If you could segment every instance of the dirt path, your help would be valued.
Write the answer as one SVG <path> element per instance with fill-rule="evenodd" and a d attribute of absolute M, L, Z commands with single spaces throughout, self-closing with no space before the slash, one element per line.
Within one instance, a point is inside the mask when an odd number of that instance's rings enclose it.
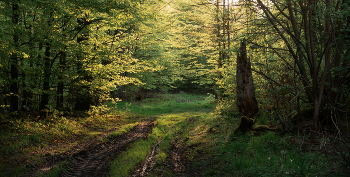
<path fill-rule="evenodd" d="M 152 129 L 156 124 L 153 122 L 144 122 L 134 127 L 131 131 L 130 131 L 123 135 L 116 137 L 110 141 L 92 146 L 82 150 L 79 152 L 73 155 L 70 163 L 68 166 L 67 170 L 61 171 L 59 177 L 76 177 L 85 176 L 83 177 L 107 176 L 110 171 L 109 161 L 110 162 L 115 159 L 117 155 L 125 149 L 129 143 L 139 139 L 146 138 L 149 133 L 151 133 Z"/>

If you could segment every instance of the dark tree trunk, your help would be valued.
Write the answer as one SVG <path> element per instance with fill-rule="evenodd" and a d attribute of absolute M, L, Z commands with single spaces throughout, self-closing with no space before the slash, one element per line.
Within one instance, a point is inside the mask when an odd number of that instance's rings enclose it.
<path fill-rule="evenodd" d="M 81 89 L 76 91 L 78 92 L 76 99 L 77 100 L 74 109 L 80 111 L 84 111 L 89 110 L 92 103 L 92 96 L 90 92 L 91 87 L 88 84 L 83 86 L 78 86 L 78 89 Z M 78 53 L 77 60 L 77 68 L 78 74 L 82 76 L 82 80 L 86 80 L 89 84 L 92 80 L 92 76 L 89 72 L 84 70 L 82 61 L 81 60 L 82 56 Z M 77 39 L 77 43 L 82 43 L 83 41 L 88 40 L 88 36 L 89 36 L 88 32 L 82 32 L 78 38 Z M 78 24 L 82 29 L 86 27 L 88 23 L 86 18 L 80 18 L 78 19 L 77 20 Z"/>
<path fill-rule="evenodd" d="M 66 63 L 66 52 L 64 51 L 62 51 L 59 61 L 60 66 L 59 64 L 60 69 L 58 79 L 57 97 L 56 103 L 57 101 L 56 108 L 58 109 L 63 108 L 63 101 L 64 87 L 63 74 Z"/>
<path fill-rule="evenodd" d="M 78 93 L 76 99 L 76 103 L 74 109 L 74 110 L 81 111 L 85 111 L 89 110 L 92 103 L 92 97 L 90 93 L 90 89 L 91 89 L 89 85 L 85 85 L 83 86 L 78 86 L 78 89 L 80 90 L 76 90 Z M 86 71 L 83 69 L 83 65 L 80 63 L 79 62 L 77 66 L 78 70 L 78 74 L 84 75 L 83 76 L 82 80 L 84 80 L 88 82 L 91 82 L 92 79 L 90 74 Z"/>
<path fill-rule="evenodd" d="M 40 110 L 45 109 L 46 109 L 46 105 L 50 104 L 49 103 L 49 99 L 50 79 L 50 61 L 51 49 L 50 44 L 47 43 L 46 45 L 47 45 L 45 49 L 44 67 L 44 75 L 43 88 L 43 92 L 40 105 Z"/>
<path fill-rule="evenodd" d="M 44 64 L 44 74 L 43 87 L 43 91 L 39 109 L 42 110 L 48 108 L 46 107 L 49 103 L 49 99 L 50 85 L 51 67 L 51 45 L 50 43 L 46 43 L 45 51 Z M 52 10 L 50 10 L 50 13 L 48 22 L 48 26 L 51 26 L 52 24 L 53 18 L 52 20 L 53 14 Z M 47 37 L 48 39 L 48 36 Z"/>
<path fill-rule="evenodd" d="M 241 42 L 240 51 L 237 57 L 237 100 L 236 102 L 239 109 L 239 115 L 241 116 L 245 116 L 249 118 L 251 118 L 255 116 L 259 111 L 257 101 L 255 97 L 255 91 L 251 69 L 251 65 L 250 61 L 247 57 L 246 46 L 245 42 L 246 43 L 245 39 Z"/>
<path fill-rule="evenodd" d="M 223 65 L 223 57 L 221 46 L 222 39 L 221 38 L 221 29 L 219 16 L 220 10 L 219 11 L 220 5 L 220 4 L 219 0 L 217 0 L 216 3 L 216 19 L 217 27 L 216 25 L 217 38 L 219 54 L 218 62 L 218 66 L 220 69 Z"/>
<path fill-rule="evenodd" d="M 11 111 L 18 111 L 18 105 L 19 101 L 18 96 L 18 57 L 15 51 L 12 55 L 11 58 L 11 77 L 10 92 L 12 93 L 10 97 L 11 98 L 11 102 L 10 105 Z M 13 11 L 12 22 L 15 26 L 18 25 L 19 19 L 19 1 L 17 0 L 15 1 L 13 1 L 12 8 Z M 17 28 L 17 26 L 14 30 L 13 39 L 16 50 L 19 46 L 19 38 Z"/>

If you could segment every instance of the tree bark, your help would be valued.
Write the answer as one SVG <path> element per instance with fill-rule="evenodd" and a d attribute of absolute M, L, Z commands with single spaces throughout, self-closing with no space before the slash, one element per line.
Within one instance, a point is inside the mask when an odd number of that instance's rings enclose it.
<path fill-rule="evenodd" d="M 64 51 L 62 51 L 61 54 L 59 61 L 59 67 L 60 69 L 58 79 L 57 97 L 56 104 L 56 108 L 58 109 L 63 108 L 63 101 L 64 87 L 63 74 L 66 63 L 66 52 Z"/>
<path fill-rule="evenodd" d="M 44 67 L 44 75 L 43 88 L 43 92 L 40 104 L 40 110 L 48 108 L 45 106 L 49 104 L 49 92 L 48 94 L 50 87 L 50 64 L 51 46 L 47 42 L 45 50 Z"/>
<path fill-rule="evenodd" d="M 85 86 L 80 86 L 77 88 L 81 90 L 76 91 L 78 92 L 76 100 L 77 100 L 74 109 L 80 111 L 84 111 L 89 110 L 92 103 L 92 97 L 90 91 L 91 87 L 88 85 L 83 85 Z M 92 76 L 89 72 L 84 70 L 83 62 L 81 61 L 82 57 L 82 55 L 78 53 L 77 60 L 78 58 L 77 65 L 77 70 L 79 75 L 82 75 L 82 80 L 86 80 L 89 84 L 92 80 Z M 88 36 L 89 36 L 88 32 L 83 32 L 77 39 L 77 43 L 81 44 L 83 41 L 88 40 Z M 78 24 L 81 28 L 85 28 L 88 23 L 86 22 L 87 18 L 81 18 L 77 19 Z"/>
<path fill-rule="evenodd" d="M 242 42 L 241 41 L 240 51 L 237 57 L 237 73 L 236 78 L 237 76 L 237 98 L 236 103 L 238 107 L 240 116 L 245 116 L 249 118 L 251 118 L 255 116 L 255 115 L 259 113 L 258 104 L 255 95 L 255 91 L 252 74 L 251 69 L 251 64 L 249 58 L 247 57 L 246 46 L 246 42 L 244 38 Z"/>
<path fill-rule="evenodd" d="M 11 102 L 10 105 L 11 111 L 18 111 L 18 105 L 19 101 L 18 96 L 18 89 L 19 91 L 18 84 L 18 75 L 19 77 L 18 70 L 18 56 L 16 52 L 16 51 L 12 53 L 11 60 L 11 77 L 10 92 L 12 93 L 10 97 L 11 98 Z M 12 6 L 12 22 L 15 28 L 14 29 L 13 39 L 14 45 L 16 49 L 17 50 L 19 46 L 19 41 L 18 28 L 17 26 L 19 22 L 19 2 L 18 0 L 14 0 Z"/>
<path fill-rule="evenodd" d="M 223 64 L 223 55 L 221 47 L 222 40 L 221 35 L 221 30 L 219 14 L 220 12 L 219 7 L 220 9 L 220 4 L 219 0 L 217 0 L 216 3 L 216 24 L 217 22 L 216 27 L 218 29 L 216 29 L 217 34 L 216 34 L 218 46 L 219 54 L 218 63 L 218 67 L 221 68 L 222 68 Z"/>

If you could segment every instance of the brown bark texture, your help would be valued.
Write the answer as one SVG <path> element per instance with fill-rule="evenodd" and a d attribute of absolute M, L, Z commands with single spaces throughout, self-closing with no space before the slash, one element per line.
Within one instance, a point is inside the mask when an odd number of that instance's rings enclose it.
<path fill-rule="evenodd" d="M 247 56 L 246 46 L 246 42 L 244 38 L 241 43 L 240 50 L 237 57 L 237 76 L 236 74 L 237 80 L 237 98 L 236 103 L 238 107 L 240 116 L 245 116 L 249 118 L 251 118 L 255 116 L 259 111 L 257 101 L 255 95 L 255 91 L 251 69 L 251 64 L 249 59 Z"/>

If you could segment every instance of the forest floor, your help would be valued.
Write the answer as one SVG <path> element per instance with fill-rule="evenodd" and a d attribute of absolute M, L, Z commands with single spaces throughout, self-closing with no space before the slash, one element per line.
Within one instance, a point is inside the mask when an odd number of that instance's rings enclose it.
<path fill-rule="evenodd" d="M 102 108 L 90 111 L 88 117 L 57 118 L 53 117 L 53 120 L 13 122 L 15 128 L 12 133 L 2 131 L 1 144 L 0 176 L 51 176 L 160 176 L 346 176 L 349 169 L 341 158 L 344 154 L 337 155 L 328 137 L 320 139 L 320 143 L 310 143 L 304 135 L 287 135 L 281 136 L 272 132 L 262 133 L 258 135 L 250 133 L 240 136 L 234 136 L 233 131 L 238 126 L 239 120 L 233 113 L 230 118 L 219 117 L 219 113 L 214 111 L 216 104 L 212 95 L 164 94 L 152 98 L 133 103 L 121 102 L 117 104 L 110 104 L 102 115 Z M 267 123 L 262 117 L 259 121 Z"/>

